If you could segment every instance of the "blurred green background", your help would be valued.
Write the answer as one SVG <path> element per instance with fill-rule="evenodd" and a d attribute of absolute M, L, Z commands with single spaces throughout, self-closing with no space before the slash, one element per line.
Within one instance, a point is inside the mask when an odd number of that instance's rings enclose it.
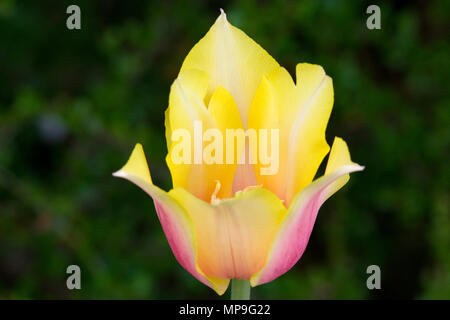
<path fill-rule="evenodd" d="M 219 14 L 219 8 L 224 8 L 231 23 L 241 28 L 293 74 L 298 61 L 321 64 L 334 81 L 335 103 L 327 133 L 329 144 L 336 134 L 348 142 L 353 160 L 366 166 L 365 172 L 352 175 L 349 184 L 322 206 L 306 253 L 292 270 L 277 280 L 252 290 L 253 298 L 306 299 L 450 298 L 450 162 L 449 37 L 450 2 L 446 1 L 252 1 L 211 2 L 207 1 L 28 1 L 0 0 L 0 298 L 62 298 L 111 299 L 200 298 L 227 299 L 230 292 L 221 297 L 189 275 L 175 260 L 157 219 L 151 198 L 131 183 L 111 177 L 111 173 L 123 165 L 136 141 L 144 144 L 155 183 L 167 190 L 171 187 L 170 175 L 164 160 L 166 149 L 163 123 L 170 85 L 175 78 L 186 54 L 207 31 Z M 70 291 L 66 288 L 66 267 L 71 264 L 80 265 L 82 272 L 82 289 Z M 71 4 L 80 5 L 82 30 L 66 29 L 66 7 Z M 382 30 L 368 30 L 366 8 L 370 3 L 381 6 Z M 366 268 L 372 264 L 380 265 L 382 274 L 381 290 L 368 291 Z"/>

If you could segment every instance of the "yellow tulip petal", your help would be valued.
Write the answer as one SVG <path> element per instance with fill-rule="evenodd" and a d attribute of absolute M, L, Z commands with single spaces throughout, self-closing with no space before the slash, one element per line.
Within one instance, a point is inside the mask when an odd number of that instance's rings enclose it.
<path fill-rule="evenodd" d="M 206 100 L 211 96 L 218 87 L 222 86 L 230 92 L 237 104 L 245 129 L 247 126 L 247 118 L 252 98 L 262 76 L 269 73 L 277 67 L 278 63 L 262 48 L 243 32 L 229 23 L 223 11 L 205 36 L 194 46 L 185 59 L 180 72 L 184 72 L 187 69 L 198 69 L 204 71 L 211 76 Z"/>
<path fill-rule="evenodd" d="M 198 197 L 206 200 L 210 197 L 215 185 L 213 180 L 208 182 L 207 173 L 202 164 L 196 163 L 196 154 L 199 154 L 194 148 L 196 136 L 194 133 L 194 127 L 196 122 L 201 124 L 202 129 L 200 133 L 200 140 L 203 131 L 214 127 L 214 122 L 205 105 L 203 99 L 206 92 L 209 77 L 205 72 L 198 70 L 187 70 L 181 73 L 172 85 L 169 100 L 169 106 L 166 112 L 166 133 L 168 149 L 168 153 L 166 161 L 172 176 L 173 187 L 181 187 L 187 189 Z M 206 181 L 202 184 L 197 183 L 199 181 Z M 186 134 L 178 136 L 180 132 Z M 187 146 L 184 148 L 180 147 L 183 145 Z M 200 158 L 202 151 L 200 147 Z M 172 138 L 177 140 L 172 142 Z"/>
<path fill-rule="evenodd" d="M 203 100 L 205 96 L 207 86 L 209 82 L 209 77 L 207 73 L 199 70 L 192 69 L 185 71 L 179 75 L 172 85 L 169 97 L 169 106 L 168 108 L 170 125 L 169 129 L 173 131 L 179 128 L 184 128 L 191 129 L 195 120 L 202 121 L 204 126 L 209 127 L 213 126 L 212 120 L 206 107 Z"/>
<path fill-rule="evenodd" d="M 243 124 L 240 117 L 239 111 L 234 100 L 232 95 L 226 89 L 221 86 L 219 86 L 216 90 L 211 98 L 209 103 L 208 110 L 211 116 L 214 120 L 216 128 L 220 129 L 225 135 L 226 129 L 234 129 L 243 128 Z"/>
<path fill-rule="evenodd" d="M 361 170 L 364 168 L 352 162 L 350 156 L 346 142 L 341 138 L 335 137 L 331 150 L 325 172 L 325 176 L 333 173 L 334 172 L 338 171 L 340 167 L 348 165 L 357 165 Z M 342 176 L 338 179 L 328 186 L 324 193 L 325 200 L 327 199 L 345 185 L 350 179 L 350 175 L 347 174 Z"/>
<path fill-rule="evenodd" d="M 257 90 L 249 113 L 249 127 L 256 128 L 280 128 L 279 152 L 280 166 L 276 174 L 268 176 L 262 175 L 260 170 L 262 166 L 259 162 L 255 166 L 256 181 L 272 191 L 281 199 L 285 200 L 285 205 L 289 205 L 295 195 L 304 187 L 311 182 L 323 158 L 329 152 L 329 147 L 325 139 L 325 131 L 332 107 L 333 101 L 333 90 L 331 78 L 326 75 L 321 66 L 303 63 L 297 66 L 297 84 L 295 85 L 290 75 L 285 69 L 280 67 L 276 69 L 263 80 Z"/>
<path fill-rule="evenodd" d="M 299 64 L 297 67 L 297 84 L 299 92 L 298 103 L 300 107 L 297 115 L 293 123 L 289 139 L 289 147 L 290 155 L 288 161 L 288 167 L 287 171 L 292 173 L 292 178 L 289 180 L 286 193 L 287 202 L 290 203 L 291 199 L 303 188 L 312 181 L 319 166 L 323 159 L 330 150 L 325 138 L 325 131 L 331 112 L 334 100 L 332 80 L 328 77 L 320 66 L 308 64 Z"/>
<path fill-rule="evenodd" d="M 112 175 L 126 179 L 137 185 L 153 198 L 158 217 L 160 221 L 165 234 L 176 259 L 186 270 L 203 283 L 214 289 L 220 295 L 225 292 L 230 281 L 226 279 L 205 276 L 198 266 L 197 262 L 198 258 L 196 237 L 194 224 L 184 208 L 177 203 L 168 193 L 153 185 L 144 152 L 141 145 L 137 143 L 128 161 L 123 168 Z"/>
<path fill-rule="evenodd" d="M 271 243 L 286 212 L 285 208 L 279 199 L 269 191 L 261 188 L 253 188 L 236 194 L 234 198 L 224 200 L 211 204 L 198 199 L 182 188 L 171 190 L 169 194 L 185 208 L 193 222 L 198 244 L 198 266 L 206 275 L 221 278 L 232 278 L 247 279 L 264 266 Z"/>
<path fill-rule="evenodd" d="M 183 128 L 187 126 L 191 128 L 193 120 L 203 120 L 210 124 L 210 121 L 203 100 L 206 94 L 209 83 L 209 76 L 207 73 L 197 69 L 191 69 L 179 74 L 179 75 L 172 85 L 169 97 L 169 106 L 165 113 L 166 140 L 168 150 L 171 150 L 172 141 L 171 139 L 172 133 L 174 129 Z M 184 117 L 177 117 L 176 114 L 180 114 Z M 183 119 L 187 121 L 187 124 L 182 121 Z M 172 121 L 170 115 L 172 114 L 173 116 Z"/>
<path fill-rule="evenodd" d="M 283 137 L 283 131 L 288 129 L 282 126 L 280 120 L 280 108 L 286 107 L 286 105 L 292 103 L 288 96 L 293 94 L 295 87 L 293 82 L 286 70 L 282 67 L 278 68 L 267 77 L 263 77 L 254 97 L 250 110 L 248 128 L 256 131 L 257 139 L 257 149 L 252 148 L 251 157 L 257 162 L 253 165 L 256 178 L 256 183 L 262 185 L 277 195 L 280 199 L 284 200 L 286 185 L 286 176 L 287 142 Z M 278 172 L 271 175 L 262 174 L 262 168 L 268 166 L 261 161 L 260 152 L 263 147 L 260 142 L 265 136 L 268 146 L 270 146 L 269 139 L 271 129 L 277 129 L 280 131 L 279 138 L 278 159 L 282 159 L 282 163 L 279 164 Z M 261 135 L 261 129 L 267 132 L 263 138 Z M 290 95 L 283 95 L 288 92 Z M 286 74 L 289 79 L 286 79 Z"/>
<path fill-rule="evenodd" d="M 347 146 L 342 139 L 336 137 L 331 151 L 326 174 L 310 184 L 297 194 L 292 202 L 272 244 L 265 266 L 260 271 L 253 275 L 250 281 L 252 286 L 259 285 L 273 280 L 288 271 L 300 258 L 305 250 L 315 222 L 319 208 L 327 199 L 344 185 L 349 180 L 349 173 L 363 170 L 365 168 L 351 161 Z"/>
<path fill-rule="evenodd" d="M 215 124 L 215 127 L 220 131 L 222 138 L 221 150 L 215 150 L 215 152 L 220 152 L 223 154 L 218 158 L 221 158 L 223 162 L 219 164 L 206 164 L 209 175 L 208 177 L 209 181 L 220 181 L 220 187 L 215 197 L 222 199 L 232 197 L 232 191 L 233 183 L 237 166 L 237 160 L 241 157 L 244 150 L 239 147 L 236 142 L 232 149 L 232 145 L 226 143 L 227 130 L 234 130 L 239 129 L 243 130 L 243 125 L 237 107 L 231 94 L 224 88 L 219 86 L 211 98 L 209 103 L 208 110 Z M 231 152 L 231 148 L 234 155 L 232 164 L 228 164 L 226 158 L 227 152 Z"/>

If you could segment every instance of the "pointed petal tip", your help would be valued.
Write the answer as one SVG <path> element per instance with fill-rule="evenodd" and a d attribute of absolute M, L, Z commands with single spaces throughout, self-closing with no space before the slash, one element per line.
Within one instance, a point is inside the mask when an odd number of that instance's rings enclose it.
<path fill-rule="evenodd" d="M 347 150 L 348 148 L 348 146 L 346 142 L 342 137 L 336 136 L 335 136 L 332 144 L 334 145 L 337 144 L 342 144 Z"/>
<path fill-rule="evenodd" d="M 128 160 L 124 166 L 120 169 L 112 174 L 115 177 L 126 178 L 131 175 L 138 177 L 142 179 L 147 182 L 152 183 L 151 180 L 150 172 L 148 168 L 147 161 L 143 149 L 142 145 L 137 142 Z"/>
<path fill-rule="evenodd" d="M 227 287 L 218 289 L 219 288 L 213 288 L 214 291 L 220 296 L 221 296 L 225 293 L 228 288 L 228 285 Z"/>
<path fill-rule="evenodd" d="M 222 22 L 223 23 L 227 24 L 228 23 L 227 16 L 225 12 L 221 7 L 220 9 L 220 14 L 217 20 Z"/>
<path fill-rule="evenodd" d="M 365 168 L 365 166 L 362 166 L 356 163 L 352 162 L 346 165 L 340 166 L 342 167 L 338 170 L 347 170 L 348 172 L 348 174 L 363 171 Z"/>
<path fill-rule="evenodd" d="M 125 173 L 121 170 L 119 170 L 117 171 L 112 173 L 112 176 L 116 177 L 120 177 L 121 178 L 125 177 Z"/>
<path fill-rule="evenodd" d="M 357 172 L 362 171 L 365 169 L 365 166 L 359 165 L 358 163 L 350 162 L 352 163 L 342 165 L 341 168 L 343 168 L 343 170 L 349 170 L 349 173 Z"/>

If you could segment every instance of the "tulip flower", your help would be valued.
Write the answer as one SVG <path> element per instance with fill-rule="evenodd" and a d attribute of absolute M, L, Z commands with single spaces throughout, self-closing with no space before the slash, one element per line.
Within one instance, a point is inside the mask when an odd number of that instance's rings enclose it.
<path fill-rule="evenodd" d="M 133 182 L 153 198 L 157 214 L 175 258 L 189 273 L 221 295 L 225 292 L 231 280 L 238 279 L 235 283 L 237 290 L 246 291 L 243 281 L 254 287 L 271 281 L 287 272 L 299 260 L 306 248 L 320 205 L 349 181 L 349 173 L 363 170 L 363 167 L 351 161 L 347 145 L 341 138 L 335 137 L 331 150 L 325 138 L 325 131 L 334 100 L 332 80 L 319 65 L 301 63 L 296 66 L 296 82 L 269 54 L 242 31 L 230 24 L 223 11 L 206 35 L 194 46 L 185 59 L 178 76 L 172 84 L 165 119 L 168 154 L 166 160 L 173 180 L 173 189 L 167 192 L 153 184 L 142 146 L 137 143 L 126 165 L 113 175 Z M 267 164 L 260 161 L 257 149 L 249 146 L 247 136 L 245 146 L 233 146 L 232 162 L 191 161 L 176 161 L 180 152 L 178 129 L 195 136 L 195 121 L 202 123 L 202 129 L 214 129 L 216 133 L 225 136 L 228 129 L 243 130 L 254 129 L 259 138 L 263 138 L 262 129 L 277 129 L 279 140 L 272 149 L 278 151 L 279 165 L 276 171 L 268 174 L 262 170 Z M 320 164 L 329 152 L 325 174 L 313 181 Z M 181 157 L 194 153 L 197 147 L 190 146 Z M 261 147 L 261 139 L 257 140 L 257 147 Z M 242 158 L 253 159 L 243 163 Z M 205 145 L 203 154 L 208 153 Z"/>

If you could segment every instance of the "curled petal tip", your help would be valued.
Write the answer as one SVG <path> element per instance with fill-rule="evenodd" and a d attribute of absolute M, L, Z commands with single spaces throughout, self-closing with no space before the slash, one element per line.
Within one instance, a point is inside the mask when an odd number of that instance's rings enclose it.
<path fill-rule="evenodd" d="M 126 178 L 129 176 L 134 176 L 139 178 L 146 182 L 152 183 L 151 180 L 150 172 L 148 168 L 146 158 L 141 144 L 137 143 L 134 148 L 130 157 L 126 164 L 119 170 L 113 173 L 114 177 Z"/>
<path fill-rule="evenodd" d="M 113 173 L 112 172 L 112 176 L 117 177 L 123 177 L 124 175 L 122 171 L 120 170 L 118 171 L 117 171 Z"/>
<path fill-rule="evenodd" d="M 350 165 L 354 168 L 353 169 L 351 172 L 355 172 L 362 171 L 365 169 L 365 166 L 360 165 L 357 163 L 352 162 Z"/>

